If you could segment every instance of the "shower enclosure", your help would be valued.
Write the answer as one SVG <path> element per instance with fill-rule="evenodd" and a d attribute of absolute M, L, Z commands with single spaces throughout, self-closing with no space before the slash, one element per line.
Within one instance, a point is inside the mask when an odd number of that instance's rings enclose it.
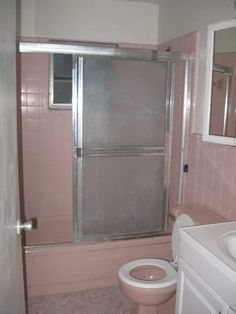
<path fill-rule="evenodd" d="M 188 56 L 184 54 L 135 49 L 123 49 L 116 47 L 75 45 L 46 43 L 30 43 L 22 42 L 19 50 L 24 53 L 72 54 L 72 137 L 73 179 L 73 201 L 74 205 L 73 220 L 74 241 L 120 239 L 152 235 L 163 234 L 167 232 L 167 218 L 169 206 L 171 157 L 174 105 L 175 62 L 185 63 L 185 83 L 187 83 L 188 63 Z M 185 134 L 181 129 L 183 139 Z"/>
<path fill-rule="evenodd" d="M 169 127 L 169 121 L 171 109 L 167 100 L 168 63 L 154 62 L 85 57 L 78 60 L 78 93 L 79 99 L 75 114 L 75 127 L 79 136 L 75 140 L 75 164 L 76 172 L 75 179 L 77 187 L 75 191 L 77 212 L 77 234 L 79 239 L 106 239 L 151 234 L 164 231 L 168 204 L 168 185 Z"/>

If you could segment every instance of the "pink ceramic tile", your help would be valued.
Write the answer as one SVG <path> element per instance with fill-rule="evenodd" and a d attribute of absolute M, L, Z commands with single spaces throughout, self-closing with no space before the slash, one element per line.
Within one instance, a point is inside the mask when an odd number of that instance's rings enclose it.
<path fill-rule="evenodd" d="M 90 313 L 97 314 L 129 314 L 130 312 L 131 302 L 125 298 L 118 287 L 110 287 L 104 288 L 90 290 L 86 290 L 82 292 L 76 292 L 40 297 L 33 297 L 29 299 L 29 314 L 35 314 L 39 313 L 48 314 L 65 314 L 63 313 L 72 314 L 92 314 Z"/>
<path fill-rule="evenodd" d="M 71 129 L 71 112 L 62 110 L 50 110 L 48 106 L 48 69 L 49 63 L 48 55 L 44 54 L 23 54 L 21 57 L 21 77 L 22 85 L 21 89 L 22 127 L 23 159 L 23 177 L 24 185 L 25 211 L 27 218 L 37 215 L 40 221 L 44 218 L 44 225 L 39 223 L 38 231 L 27 237 L 29 244 L 40 244 L 54 242 L 65 242 L 71 240 L 72 234 L 72 163 L 71 159 L 72 153 L 71 144 L 72 140 Z M 67 216 L 66 221 L 61 220 L 61 215 Z M 51 228 L 47 227 L 52 220 Z M 52 223 L 57 221 L 59 225 Z"/>
<path fill-rule="evenodd" d="M 229 219 L 232 220 L 236 220 L 236 186 L 233 186 L 232 189 L 232 193 L 230 202 L 230 206 Z"/>
<path fill-rule="evenodd" d="M 40 151 L 41 153 L 40 144 L 40 139 L 39 135 L 38 130 L 29 130 L 28 125 L 28 119 L 22 121 L 22 126 L 23 130 L 22 134 L 23 154 L 23 164 L 24 162 L 25 164 L 24 159 L 29 157 L 30 156 L 35 156 L 35 158 L 40 157 Z M 27 167 L 26 164 L 25 167 Z"/>
<path fill-rule="evenodd" d="M 174 100 L 175 104 L 174 116 L 173 135 L 172 156 L 171 175 L 171 184 L 170 207 L 178 203 L 178 192 L 180 169 L 180 156 L 182 121 L 183 113 L 182 109 L 183 99 L 184 73 L 184 69 L 182 64 L 177 64 L 176 71 L 176 75 L 175 98 Z M 172 51 L 185 52 L 190 53 L 194 56 L 196 53 L 196 43 L 198 39 L 197 33 L 191 33 L 158 46 L 158 49 L 164 50 L 170 47 Z M 191 147 L 191 142 L 188 140 L 189 134 L 187 134 L 186 140 Z M 195 80 L 192 83 L 192 91 L 195 87 Z M 188 126 L 189 130 L 192 123 L 190 119 Z M 185 185 L 189 192 L 188 185 L 189 187 L 188 181 Z M 194 70 L 196 68 L 195 64 L 192 64 Z M 193 197 L 188 197 L 185 192 L 186 197 L 192 199 Z M 193 102 L 196 99 L 192 98 Z"/>
<path fill-rule="evenodd" d="M 28 106 L 27 109 L 27 115 L 28 119 L 37 119 L 37 122 L 39 117 L 40 112 L 40 108 L 36 106 Z"/>
<path fill-rule="evenodd" d="M 226 197 L 223 196 L 221 199 L 221 206 L 219 206 L 218 210 L 219 214 L 223 216 L 224 217 L 225 217 L 229 220 L 231 215 L 230 210 L 230 199 Z"/>
<path fill-rule="evenodd" d="M 22 120 L 27 119 L 27 113 L 28 115 L 27 107 L 26 106 L 22 106 L 21 109 L 21 116 Z M 26 127 L 25 124 L 24 127 Z M 23 125 L 23 120 L 22 123 Z"/>
<path fill-rule="evenodd" d="M 38 106 L 39 108 L 39 100 L 40 94 L 36 92 L 35 93 L 31 92 L 33 93 L 27 93 L 27 101 L 26 105 L 29 107 L 33 107 L 32 106 L 37 108 Z"/>
<path fill-rule="evenodd" d="M 37 295 L 41 295 L 71 291 L 75 291 L 94 288 L 111 285 L 118 285 L 117 272 L 120 266 L 126 262 L 135 259 L 149 257 L 157 257 L 166 259 L 170 258 L 170 236 L 158 237 L 125 241 L 105 242 L 76 245 L 58 246 L 50 249 L 44 248 L 33 250 L 26 253 L 26 257 L 28 288 L 29 296 Z M 60 228 L 64 228 L 60 223 Z"/>
<path fill-rule="evenodd" d="M 38 228 L 29 233 L 26 234 L 26 239 L 30 245 L 36 245 L 39 243 L 50 244 L 48 243 L 72 242 L 72 215 L 66 216 L 60 216 L 57 214 L 53 217 L 42 217 L 37 214 L 37 224 Z"/>
<path fill-rule="evenodd" d="M 28 112 L 28 107 L 27 109 L 27 116 L 28 116 L 26 120 L 24 121 L 25 127 L 29 132 L 32 131 L 38 131 L 40 127 L 40 124 L 38 119 L 34 119 L 30 118 Z"/>
<path fill-rule="evenodd" d="M 38 231 L 30 235 L 29 243 L 35 243 L 65 242 L 71 240 L 72 232 L 72 208 L 71 137 L 71 111 L 48 110 L 48 56 L 25 54 L 22 60 L 22 93 L 28 97 L 28 102 L 24 100 L 22 104 L 22 111 L 31 106 L 40 108 L 39 123 L 39 129 L 33 125 L 32 113 L 24 113 L 23 154 L 25 172 L 24 177 L 25 185 L 26 213 L 30 216 L 40 212 Z M 154 256 L 170 258 L 170 243 L 154 244 L 155 240 L 148 239 L 144 246 L 139 246 L 136 242 L 132 242 L 132 246 L 127 248 L 127 241 L 118 248 L 117 247 L 101 250 L 97 246 L 83 245 L 68 249 L 59 249 L 44 251 L 41 256 L 37 256 L 37 252 L 30 252 L 26 257 L 27 261 L 28 281 L 29 291 L 31 295 L 82 289 L 117 283 L 116 275 L 118 267 L 126 261 L 137 258 Z M 195 134 L 190 134 L 191 126 L 190 124 L 188 138 L 188 158 L 190 171 L 186 176 L 185 201 L 191 204 L 204 205 L 228 218 L 236 217 L 236 197 L 235 193 L 236 181 L 236 171 L 235 152 L 230 151 L 221 145 L 214 145 L 202 142 L 201 137 Z M 173 143 L 173 155 L 171 185 L 171 207 L 178 202 L 178 190 L 180 145 L 182 121 L 183 85 L 183 68 L 179 65 L 176 70 L 177 76 L 175 99 L 175 113 Z M 161 46 L 165 49 L 170 46 L 173 50 L 187 52 L 195 55 L 198 37 L 196 33 L 192 33 Z M 196 91 L 196 72 L 192 81 L 192 91 Z M 191 112 L 193 118 L 194 109 L 195 93 L 192 97 Z M 233 172 L 232 185 L 227 184 Z M 34 171 L 34 167 L 38 167 L 41 173 Z M 30 93 L 35 92 L 34 98 Z M 94 267 L 95 260 L 98 266 Z M 195 63 L 192 69 L 196 69 Z"/>
<path fill-rule="evenodd" d="M 29 314 L 36 314 L 40 313 L 45 314 L 93 314 L 130 314 L 131 302 L 123 295 L 118 287 L 107 287 L 105 288 L 94 289 L 77 292 L 65 293 L 61 294 L 37 297 L 33 297 L 29 299 Z M 175 296 L 166 304 L 164 304 L 159 307 L 158 312 L 160 314 L 173 314 L 174 312 Z"/>
<path fill-rule="evenodd" d="M 236 174 L 236 155 L 235 148 L 203 142 L 200 135 L 195 134 L 191 134 L 191 127 L 194 123 L 194 110 L 196 95 L 196 68 L 197 60 L 193 63 L 192 84 L 191 120 L 188 137 L 188 160 L 190 172 L 184 176 L 186 181 L 185 188 L 185 202 L 192 204 L 201 204 L 207 206 L 213 211 L 221 213 L 225 218 L 235 217 L 236 206 L 233 205 L 233 200 L 235 200 Z M 191 54 L 196 56 L 197 49 L 198 35 L 197 33 L 191 33 L 171 41 L 160 46 L 163 50 L 170 46 L 172 50 L 191 53 Z M 177 84 L 177 102 L 181 102 L 181 91 Z M 227 59 L 228 65 L 232 66 L 232 60 L 236 60 L 228 54 Z M 181 82 L 182 78 L 181 71 L 177 75 L 177 80 Z M 178 172 L 174 173 L 175 178 L 174 181 L 177 182 L 176 177 Z M 225 56 L 219 56 L 219 58 L 223 58 Z M 174 121 L 174 125 L 179 123 Z M 177 146 L 173 149 L 177 151 Z M 179 113 L 174 117 L 176 118 L 180 113 Z"/>

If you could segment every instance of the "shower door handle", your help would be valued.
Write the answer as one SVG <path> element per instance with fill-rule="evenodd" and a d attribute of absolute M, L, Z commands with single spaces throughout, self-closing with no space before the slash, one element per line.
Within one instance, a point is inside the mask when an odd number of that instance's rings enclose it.
<path fill-rule="evenodd" d="M 22 231 L 32 231 L 32 230 L 37 228 L 37 222 L 36 218 L 31 218 L 33 219 L 26 220 L 22 222 L 21 220 L 17 220 L 16 228 L 17 232 L 17 234 L 21 234 Z"/>
<path fill-rule="evenodd" d="M 112 157 L 133 156 L 163 156 L 165 153 L 165 147 L 163 146 L 125 146 L 123 147 L 85 147 L 87 148 L 76 147 L 73 149 L 75 158 L 88 157 Z"/>

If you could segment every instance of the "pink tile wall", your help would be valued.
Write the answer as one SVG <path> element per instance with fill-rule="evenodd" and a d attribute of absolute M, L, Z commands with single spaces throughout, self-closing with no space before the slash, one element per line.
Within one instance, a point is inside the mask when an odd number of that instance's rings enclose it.
<path fill-rule="evenodd" d="M 71 111 L 48 110 L 48 56 L 40 54 L 24 54 L 21 59 L 22 91 L 22 117 L 23 151 L 25 211 L 27 217 L 38 216 L 39 228 L 28 236 L 28 243 L 39 243 L 62 242 L 70 241 L 72 236 L 72 185 L 71 140 Z M 202 142 L 201 136 L 188 132 L 188 148 L 187 155 L 189 166 L 189 173 L 185 175 L 185 203 L 205 206 L 228 219 L 236 219 L 236 210 L 234 206 L 236 198 L 235 192 L 236 180 L 234 180 L 236 171 L 235 158 L 235 148 L 226 146 Z M 172 153 L 173 153 L 171 185 L 171 207 L 178 203 L 178 191 L 180 147 L 182 120 L 183 89 L 180 87 L 183 83 L 183 68 L 181 64 L 177 70 L 177 81 L 175 99 L 175 115 Z M 196 55 L 198 39 L 198 33 L 192 33 L 163 44 L 158 48 L 165 49 L 169 47 L 174 51 L 181 51 Z M 189 127 L 190 131 L 194 115 L 196 80 L 196 58 L 192 65 L 192 86 L 191 117 Z"/>
<path fill-rule="evenodd" d="M 37 217 L 38 223 L 38 229 L 26 234 L 26 238 L 27 244 L 37 244 L 65 242 L 71 241 L 72 237 L 72 184 L 71 119 L 71 111 L 59 110 L 50 110 L 48 106 L 48 73 L 49 59 L 47 54 L 31 54 L 23 53 L 20 58 L 21 86 L 21 109 L 22 121 L 23 165 L 24 203 L 24 210 L 26 218 Z"/>
<path fill-rule="evenodd" d="M 186 197 L 185 202 L 191 204 L 203 205 L 205 206 L 229 220 L 236 220 L 236 148 L 225 145 L 214 144 L 201 141 L 201 136 L 192 133 L 189 149 L 189 157 L 190 171 L 186 179 L 187 182 L 186 187 Z"/>
<path fill-rule="evenodd" d="M 184 67 L 182 63 L 178 63 L 176 67 L 175 96 L 174 94 L 174 115 L 173 128 L 172 151 L 171 171 L 170 190 L 170 208 L 180 203 L 179 202 L 179 181 L 180 173 L 181 151 L 182 132 L 183 116 L 183 110 L 184 88 Z M 191 64 L 192 70 L 192 95 L 194 95 L 195 86 L 194 75 L 196 67 L 196 59 L 198 40 L 198 33 L 191 33 L 181 37 L 173 40 L 158 46 L 158 49 L 163 50 L 169 49 L 172 51 L 189 53 L 193 57 L 193 61 Z M 194 97 L 192 97 L 192 113 L 193 111 Z M 190 130 L 191 126 L 191 119 L 187 126 Z M 189 134 L 187 134 L 187 141 L 188 143 Z"/>
<path fill-rule="evenodd" d="M 190 116 L 190 121 L 188 133 L 188 138 L 187 159 L 189 166 L 189 172 L 184 175 L 185 183 L 184 196 L 184 203 L 186 204 L 204 206 L 216 213 L 229 220 L 236 219 L 236 148 L 225 145 L 222 145 L 203 142 L 201 136 L 191 132 L 192 124 L 193 126 L 196 91 L 196 67 L 197 61 L 195 57 L 192 72 L 192 92 Z M 187 52 L 195 56 L 197 55 L 197 47 L 198 37 L 197 33 L 191 33 L 161 45 L 162 48 L 170 47 L 175 51 Z M 179 76 L 178 80 L 181 81 L 183 77 Z M 181 97 L 177 100 L 181 103 Z"/>

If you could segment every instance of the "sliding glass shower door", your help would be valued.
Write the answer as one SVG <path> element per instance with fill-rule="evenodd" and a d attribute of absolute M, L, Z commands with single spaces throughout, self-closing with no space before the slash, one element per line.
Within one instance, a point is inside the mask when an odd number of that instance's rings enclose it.
<path fill-rule="evenodd" d="M 73 108 L 74 140 L 74 177 L 75 183 L 74 197 L 76 209 L 75 231 L 77 240 L 100 240 L 149 235 L 164 232 L 168 205 L 168 179 L 169 143 L 170 137 L 168 124 L 170 117 L 168 80 L 169 66 L 167 62 L 160 62 L 125 60 L 91 57 L 77 57 L 75 61 L 74 99 L 77 99 Z"/>

